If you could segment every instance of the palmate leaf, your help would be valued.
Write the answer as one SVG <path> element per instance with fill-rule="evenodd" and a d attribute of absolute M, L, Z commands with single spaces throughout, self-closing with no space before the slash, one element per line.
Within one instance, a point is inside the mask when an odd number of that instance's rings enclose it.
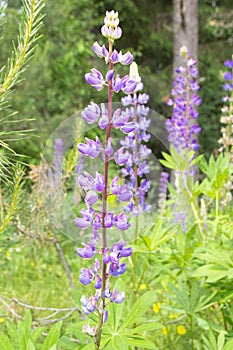
<path fill-rule="evenodd" d="M 167 296 L 176 303 L 177 306 L 181 307 L 182 310 L 186 313 L 190 315 L 193 315 L 205 309 L 214 304 L 214 297 L 217 292 L 211 293 L 201 288 L 199 283 L 194 283 L 192 284 L 190 292 L 188 291 L 186 286 L 184 284 L 180 283 L 179 282 L 179 286 L 177 287 L 169 283 L 169 287 L 173 293 L 174 296 L 168 295 Z"/>
<path fill-rule="evenodd" d="M 137 320 L 141 318 L 143 315 L 153 303 L 154 303 L 156 294 L 155 291 L 148 291 L 143 295 L 139 298 L 129 311 L 123 322 L 120 326 L 120 330 L 122 330 L 132 324 L 137 323 Z"/>
<path fill-rule="evenodd" d="M 207 282 L 213 283 L 218 281 L 224 278 L 233 279 L 233 263 L 232 252 L 222 248 L 217 248 L 219 249 L 207 250 L 204 254 L 200 254 L 197 256 L 205 261 L 205 265 L 200 267 L 194 272 L 193 277 L 207 277 Z"/>

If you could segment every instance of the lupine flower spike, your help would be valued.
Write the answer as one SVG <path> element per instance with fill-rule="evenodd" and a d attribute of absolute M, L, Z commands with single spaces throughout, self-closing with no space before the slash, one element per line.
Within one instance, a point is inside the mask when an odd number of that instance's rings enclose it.
<path fill-rule="evenodd" d="M 198 114 L 197 107 L 201 104 L 202 100 L 198 95 L 198 91 L 200 87 L 197 81 L 198 75 L 197 61 L 190 56 L 187 48 L 184 45 L 180 50 L 180 54 L 184 60 L 184 65 L 176 69 L 176 74 L 171 92 L 171 97 L 166 104 L 173 107 L 172 117 L 166 120 L 166 126 L 168 133 L 168 140 L 179 154 L 180 159 L 184 158 L 190 162 L 189 155 L 191 151 L 196 151 L 199 149 L 198 138 L 201 129 L 197 122 L 198 118 Z M 194 175 L 195 171 L 190 166 L 190 168 L 183 170 L 178 169 L 175 173 L 175 185 L 177 193 L 179 197 L 175 211 L 175 221 L 180 223 L 184 232 L 186 232 L 186 228 L 185 224 L 187 204 L 186 199 L 183 195 L 183 188 L 188 186 L 188 178 Z M 195 153 L 191 158 L 192 161 L 195 156 Z"/>
<path fill-rule="evenodd" d="M 233 60 L 227 60 L 224 64 L 228 69 L 228 71 L 224 73 L 224 77 L 225 83 L 223 86 L 224 91 L 226 91 L 226 97 L 225 95 L 222 101 L 226 103 L 222 109 L 223 114 L 220 120 L 222 124 L 221 132 L 222 134 L 221 138 L 219 140 L 220 145 L 221 143 L 221 147 L 219 149 L 220 152 L 224 151 L 225 153 L 229 153 L 230 155 L 231 162 L 233 162 Z"/>
<path fill-rule="evenodd" d="M 218 142 L 221 146 L 220 145 L 219 151 L 224 153 L 226 155 L 228 154 L 230 157 L 230 162 L 233 163 L 233 60 L 225 60 L 224 65 L 229 69 L 224 73 L 223 77 L 225 81 L 223 88 L 226 93 L 227 94 L 223 97 L 223 101 L 225 104 L 222 109 L 222 115 L 220 121 L 222 125 L 221 130 L 222 135 Z M 224 185 L 223 190 L 223 199 L 221 203 L 225 208 L 232 200 L 232 192 L 233 186 L 232 181 L 230 178 L 229 181 Z"/>
<path fill-rule="evenodd" d="M 131 199 L 125 208 L 125 211 L 131 213 L 136 216 L 144 211 L 149 212 L 152 207 L 146 203 L 146 195 L 150 188 L 151 183 L 146 179 L 146 175 L 151 171 L 147 160 L 151 153 L 151 150 L 145 144 L 150 140 L 150 134 L 147 132 L 150 125 L 150 120 L 146 118 L 149 113 L 149 108 L 145 106 L 149 99 L 148 95 L 140 92 L 143 88 L 143 84 L 139 75 L 137 65 L 134 61 L 130 67 L 130 78 L 137 82 L 134 92 L 122 98 L 122 104 L 126 107 L 125 114 L 128 115 L 134 126 L 134 130 L 129 130 L 126 137 L 121 143 L 122 147 L 121 150 L 126 156 L 126 160 L 122 166 L 122 172 L 123 176 L 127 176 L 130 180 L 127 187 L 128 188 L 127 192 L 131 194 Z"/>
<path fill-rule="evenodd" d="M 89 242 L 76 250 L 78 254 L 82 259 L 94 259 L 93 263 L 87 268 L 82 268 L 80 274 L 80 282 L 84 285 L 93 284 L 95 292 L 90 296 L 83 295 L 81 299 L 82 309 L 85 314 L 96 313 L 99 318 L 98 324 L 95 328 L 87 324 L 83 327 L 83 332 L 93 337 L 96 349 L 100 348 L 103 325 L 107 321 L 108 313 L 106 309 L 108 303 L 122 303 L 125 298 L 124 292 L 112 288 L 111 282 L 112 276 L 117 277 L 123 274 L 127 268 L 125 259 L 132 255 L 132 248 L 127 246 L 126 242 L 118 241 L 109 248 L 108 243 L 108 235 L 110 229 L 112 238 L 114 231 L 126 231 L 129 227 L 128 218 L 124 211 L 116 214 L 108 209 L 108 196 L 115 194 L 121 202 L 127 203 L 132 198 L 132 193 L 125 184 L 119 184 L 117 178 L 109 180 L 109 164 L 111 159 L 121 166 L 127 162 L 128 154 L 124 147 L 114 151 L 112 143 L 111 132 L 113 128 L 119 129 L 124 133 L 134 132 L 135 124 L 129 120 L 128 116 L 119 109 L 114 112 L 112 106 L 113 94 L 121 91 L 127 94 L 134 93 L 138 84 L 131 76 L 127 75 L 121 78 L 114 69 L 117 63 L 128 65 L 132 63 L 133 57 L 130 52 L 125 53 L 119 52 L 113 47 L 114 42 L 121 37 L 122 31 L 119 25 L 118 13 L 113 11 L 107 11 L 101 32 L 108 40 L 108 47 L 95 42 L 93 46 L 93 50 L 97 56 L 104 59 L 109 68 L 106 75 L 94 68 L 84 76 L 86 81 L 98 91 L 108 87 L 108 108 L 103 103 L 99 106 L 93 102 L 81 113 L 81 118 L 89 124 L 98 123 L 99 128 L 106 131 L 105 144 L 101 143 L 98 137 L 94 140 L 86 138 L 84 143 L 79 143 L 78 150 L 83 156 L 94 159 L 102 153 L 103 165 L 103 173 L 99 172 L 92 174 L 85 172 L 78 176 L 79 183 L 85 193 L 86 208 L 81 210 L 81 216 L 75 219 L 75 224 L 82 229 L 92 228 L 92 235 Z"/>
<path fill-rule="evenodd" d="M 176 75 L 171 92 L 171 97 L 167 103 L 169 106 L 173 106 L 172 118 L 167 119 L 166 126 L 169 135 L 168 140 L 175 148 L 180 153 L 186 150 L 198 150 L 199 146 L 197 136 L 201 129 L 197 122 L 198 116 L 197 107 L 201 104 L 202 100 L 197 93 L 200 87 L 197 81 L 198 74 L 197 61 L 191 58 L 186 47 L 182 47 L 180 50 L 180 54 L 184 59 L 184 65 L 176 69 Z"/>

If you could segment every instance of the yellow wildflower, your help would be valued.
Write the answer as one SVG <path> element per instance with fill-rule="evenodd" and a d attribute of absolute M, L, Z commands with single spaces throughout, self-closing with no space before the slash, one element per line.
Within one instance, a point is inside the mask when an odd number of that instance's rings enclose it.
<path fill-rule="evenodd" d="M 5 321 L 5 319 L 4 318 L 0 318 L 0 323 L 6 322 Z"/>
<path fill-rule="evenodd" d="M 165 335 L 169 334 L 168 333 L 168 328 L 167 327 L 163 327 L 162 329 L 162 333 Z"/>
<path fill-rule="evenodd" d="M 139 290 L 143 290 L 147 288 L 146 284 L 140 284 L 139 289 Z"/>
<path fill-rule="evenodd" d="M 216 22 L 216 20 L 211 20 L 209 23 L 210 26 L 215 26 Z"/>
<path fill-rule="evenodd" d="M 160 303 L 156 303 L 154 304 L 153 305 L 153 310 L 156 314 L 157 313 L 160 311 Z"/>
<path fill-rule="evenodd" d="M 178 318 L 178 315 L 174 314 L 170 315 L 169 314 L 169 318 L 174 319 Z"/>
<path fill-rule="evenodd" d="M 180 335 L 185 335 L 187 331 L 185 327 L 186 326 L 180 325 L 178 325 L 177 328 L 177 333 Z"/>
<path fill-rule="evenodd" d="M 36 264 L 32 261 L 30 264 L 31 267 L 34 267 L 35 265 Z"/>

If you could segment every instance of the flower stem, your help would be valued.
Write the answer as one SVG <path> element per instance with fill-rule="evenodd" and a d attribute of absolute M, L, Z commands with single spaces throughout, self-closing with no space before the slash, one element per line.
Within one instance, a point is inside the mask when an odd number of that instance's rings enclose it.
<path fill-rule="evenodd" d="M 135 205 L 138 209 L 138 199 L 137 195 L 138 187 L 138 169 L 136 159 L 137 161 L 138 155 L 138 151 L 137 147 L 138 143 L 137 130 L 135 127 L 134 134 L 135 143 L 134 158 L 134 177 L 135 183 L 134 188 L 135 192 L 134 199 Z M 133 255 L 133 263 L 134 267 L 133 272 L 133 283 L 134 299 L 134 303 L 136 302 L 137 298 L 137 265 L 136 267 L 137 261 L 137 255 L 135 252 Z M 138 214 L 135 219 L 134 243 L 135 244 L 136 244 L 138 239 L 139 223 L 139 219 Z M 134 119 L 135 125 L 137 122 L 137 102 L 134 102 Z M 136 97 L 136 93 L 134 93 L 134 98 Z"/>
<path fill-rule="evenodd" d="M 104 188 L 102 198 L 102 254 L 107 246 L 107 235 L 106 228 L 104 222 L 105 217 L 107 212 L 107 207 L 108 185 L 108 179 L 109 161 L 109 157 L 105 152 L 104 167 Z M 106 265 L 102 260 L 102 286 L 101 290 L 102 310 L 99 314 L 99 320 L 96 332 L 95 341 L 95 348 L 100 350 L 100 346 L 103 326 L 104 311 L 106 306 L 106 301 L 104 297 L 104 291 L 106 288 L 107 273 L 106 269 Z M 107 146 L 111 133 L 112 109 L 112 102 L 113 92 L 112 83 L 110 80 L 108 88 L 108 125 L 106 131 L 106 144 Z M 112 46 L 113 44 L 110 40 L 109 45 L 109 57 L 112 52 Z M 110 60 L 109 69 L 112 70 L 113 68 L 113 64 Z"/>

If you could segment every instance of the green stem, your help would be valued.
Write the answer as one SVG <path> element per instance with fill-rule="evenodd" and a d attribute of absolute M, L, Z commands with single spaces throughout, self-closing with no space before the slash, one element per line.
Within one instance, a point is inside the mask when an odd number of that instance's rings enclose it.
<path fill-rule="evenodd" d="M 191 344 L 192 348 L 190 349 L 194 350 L 194 336 L 193 321 L 193 317 L 194 316 L 190 315 L 190 324 L 191 338 Z"/>
<path fill-rule="evenodd" d="M 136 303 L 137 299 L 137 290 L 138 292 L 137 285 L 137 255 L 135 252 L 133 255 L 133 286 L 134 296 L 133 294 L 134 303 Z M 136 161 L 134 163 L 134 169 L 135 185 L 134 189 L 135 193 L 134 198 L 135 206 L 138 208 L 139 203 L 137 195 L 138 187 L 138 167 Z M 139 230 L 139 219 L 138 214 L 135 219 L 134 243 L 135 244 L 137 243 Z M 134 154 L 135 160 L 137 159 L 138 155 L 138 147 L 137 149 L 138 141 L 137 132 L 136 127 L 134 131 L 135 147 Z M 137 123 L 137 102 L 134 102 L 134 122 Z M 134 348 L 136 350 L 139 348 L 136 345 Z M 136 93 L 134 93 L 134 97 L 136 101 Z M 133 326 L 136 327 L 136 324 Z"/>
<path fill-rule="evenodd" d="M 104 252 L 107 247 L 107 241 L 106 228 L 104 222 L 105 216 L 107 212 L 107 207 L 108 185 L 108 178 L 109 162 L 109 158 L 105 153 L 104 172 L 104 184 L 105 184 L 102 197 L 102 252 Z M 99 319 L 95 337 L 94 341 L 96 350 L 100 349 L 101 338 L 102 334 L 104 313 L 106 306 L 106 301 L 104 297 L 104 290 L 106 289 L 107 273 L 106 268 L 106 264 L 104 263 L 102 257 L 102 283 L 101 294 L 102 312 L 99 313 Z M 110 137 L 111 132 L 112 110 L 112 102 L 113 92 L 112 83 L 110 80 L 108 90 L 108 125 L 106 131 L 106 146 Z M 109 56 L 111 56 L 113 43 L 110 40 L 109 45 Z M 110 60 L 109 70 L 113 70 L 113 64 Z"/>

